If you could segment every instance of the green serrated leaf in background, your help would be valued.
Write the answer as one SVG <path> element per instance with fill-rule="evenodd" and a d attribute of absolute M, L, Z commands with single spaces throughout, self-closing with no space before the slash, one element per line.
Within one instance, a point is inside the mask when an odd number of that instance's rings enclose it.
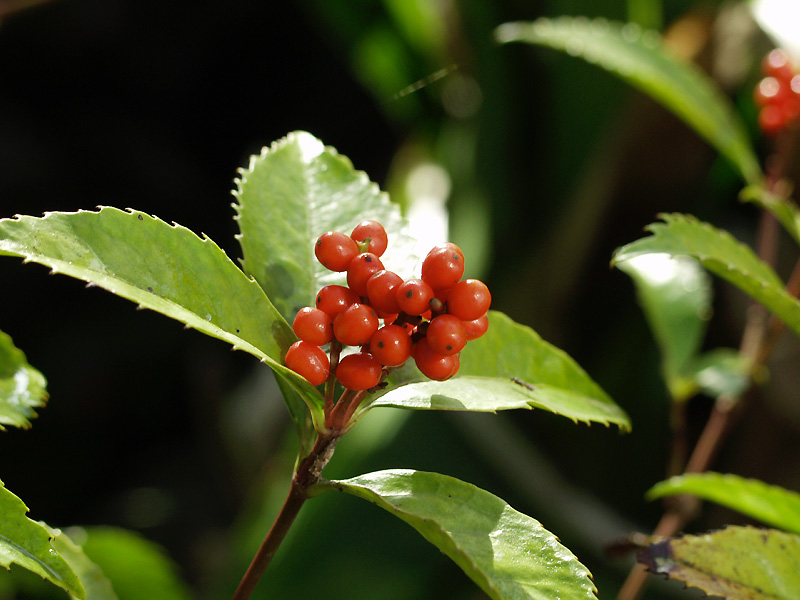
<path fill-rule="evenodd" d="M 675 214 L 660 214 L 660 218 L 665 222 L 651 224 L 646 228 L 652 235 L 623 246 L 615 252 L 612 263 L 617 264 L 636 257 L 656 253 L 665 253 L 671 256 L 691 256 L 699 260 L 706 269 L 735 285 L 771 311 L 796 333 L 800 334 L 800 302 L 789 294 L 777 274 L 747 246 L 737 241 L 726 231 L 720 230 L 689 215 Z"/>
<path fill-rule="evenodd" d="M 654 253 L 639 256 L 617 264 L 620 269 L 631 277 L 636 287 L 637 296 L 660 350 L 662 358 L 662 373 L 672 398 L 680 401 L 692 396 L 697 387 L 696 382 L 690 377 L 688 366 L 700 349 L 711 310 L 711 279 L 697 261 L 690 257 Z"/>
<path fill-rule="evenodd" d="M 31 426 L 30 419 L 37 417 L 34 408 L 45 406 L 48 396 L 45 388 L 46 381 L 43 375 L 37 370 L 29 365 L 23 352 L 14 346 L 12 338 L 0 330 L 0 431 L 4 430 L 3 425 L 26 428 Z"/>
<path fill-rule="evenodd" d="M 800 535 L 800 494 L 753 479 L 747 479 L 733 475 L 706 472 L 676 476 L 655 485 L 647 492 L 646 497 L 650 500 L 677 494 L 689 494 L 725 506 L 764 523 Z"/>
<path fill-rule="evenodd" d="M 445 382 L 430 382 L 410 369 L 405 372 L 411 382 L 392 389 L 363 407 L 358 414 L 374 407 L 390 407 L 416 409 L 454 410 L 491 412 L 523 408 L 540 408 L 579 421 L 618 425 L 623 430 L 630 430 L 630 422 L 625 412 L 564 352 L 546 342 L 530 328 L 516 323 L 503 313 L 489 311 L 490 325 L 486 335 L 470 342 L 461 353 L 461 365 L 458 376 Z"/>
<path fill-rule="evenodd" d="M 436 473 L 407 470 L 386 470 L 340 481 L 324 481 L 310 489 L 311 494 L 336 490 L 368 500 L 406 522 L 451 559 L 493 600 L 519 600 L 596 599 L 596 591 L 589 572 L 568 549 L 561 545 L 556 537 L 535 520 L 513 509 L 501 499 L 486 491 L 454 478 Z"/>
<path fill-rule="evenodd" d="M 653 544 L 640 552 L 639 561 L 647 566 L 649 570 L 683 582 L 688 586 L 697 588 L 709 595 L 739 600 L 796 600 L 800 595 L 800 536 L 775 530 L 761 529 L 750 527 L 730 527 L 723 530 L 696 536 L 690 535 L 669 539 Z"/>
<path fill-rule="evenodd" d="M 50 529 L 43 525 L 33 521 L 26 516 L 28 509 L 20 499 L 8 490 L 0 480 L 0 566 L 8 568 L 14 563 L 38 575 L 75 596 L 82 599 L 86 597 L 84 588 L 72 568 L 58 553 L 51 544 L 51 536 Z"/>
<path fill-rule="evenodd" d="M 103 572 L 111 582 L 120 598 L 126 600 L 188 600 L 192 595 L 186 583 L 181 579 L 176 565 L 161 546 L 132 531 L 111 527 L 88 527 L 82 530 L 86 538 L 80 540 L 83 551 Z"/>
<path fill-rule="evenodd" d="M 345 282 L 344 273 L 331 273 L 315 259 L 314 243 L 321 234 L 333 230 L 349 234 L 360 221 L 367 219 L 380 221 L 389 235 L 388 247 L 381 260 L 386 267 L 407 278 L 416 266 L 415 241 L 407 232 L 407 224 L 396 205 L 362 172 L 355 170 L 349 160 L 308 133 L 299 131 L 290 134 L 252 158 L 247 169 L 241 170 L 235 194 L 244 270 L 257 280 L 286 320 L 290 322 L 301 308 L 312 305 L 319 289 L 324 285 Z"/>
<path fill-rule="evenodd" d="M 497 28 L 495 35 L 499 42 L 523 42 L 551 47 L 581 58 L 606 70 L 646 93 L 677 115 L 711 144 L 737 168 L 744 180 L 750 184 L 760 185 L 763 176 L 757 158 L 742 122 L 730 102 L 705 74 L 693 65 L 672 56 L 664 47 L 657 32 L 642 29 L 634 23 L 625 24 L 610 22 L 603 19 L 591 20 L 580 17 L 560 17 L 556 19 L 541 18 L 533 22 L 506 23 Z"/>

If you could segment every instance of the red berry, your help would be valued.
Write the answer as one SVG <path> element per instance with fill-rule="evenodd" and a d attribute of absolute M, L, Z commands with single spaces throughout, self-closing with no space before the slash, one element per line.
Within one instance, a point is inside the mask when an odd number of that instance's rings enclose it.
<path fill-rule="evenodd" d="M 793 77 L 794 72 L 790 62 L 790 57 L 783 49 L 774 49 L 762 60 L 762 73 L 768 77 L 774 77 L 777 79 L 788 82 Z"/>
<path fill-rule="evenodd" d="M 369 239 L 367 248 L 361 248 L 379 257 L 383 255 L 388 246 L 388 237 L 384 228 L 378 221 L 366 220 L 358 224 L 353 230 L 350 237 L 356 242 L 365 242 Z"/>
<path fill-rule="evenodd" d="M 345 345 L 355 346 L 359 346 L 368 342 L 372 336 L 377 331 L 379 324 L 377 314 L 373 308 L 365 304 L 355 303 L 343 311 L 334 319 L 333 326 L 335 337 Z"/>
<path fill-rule="evenodd" d="M 312 384 L 316 386 L 325 382 L 328 378 L 330 370 L 330 365 L 328 357 L 322 349 L 305 341 L 300 340 L 291 345 L 286 354 L 285 359 L 285 364 L 288 368 L 302 376 Z"/>
<path fill-rule="evenodd" d="M 336 376 L 343 387 L 353 390 L 365 390 L 376 386 L 380 381 L 382 366 L 370 353 L 355 353 L 343 357 L 339 362 L 336 371 Z"/>
<path fill-rule="evenodd" d="M 293 322 L 293 329 L 296 335 L 302 340 L 317 346 L 323 346 L 332 340 L 333 336 L 333 320 L 327 313 L 317 308 L 310 307 L 306 307 L 298 311 Z"/>
<path fill-rule="evenodd" d="M 450 291 L 447 298 L 447 307 L 448 313 L 453 315 L 464 321 L 470 321 L 478 318 L 487 312 L 491 303 L 491 295 L 486 285 L 481 281 L 474 279 L 467 279 L 454 285 Z"/>
<path fill-rule="evenodd" d="M 768 104 L 773 104 L 779 102 L 784 102 L 790 97 L 791 91 L 790 82 L 782 82 L 774 77 L 764 77 L 757 85 L 754 91 L 754 100 L 758 106 L 764 106 Z"/>
<path fill-rule="evenodd" d="M 359 298 L 353 291 L 346 287 L 337 285 L 330 285 L 322 287 L 316 296 L 316 307 L 324 312 L 333 318 L 348 307 L 353 304 L 358 302 Z"/>
<path fill-rule="evenodd" d="M 430 285 L 420 279 L 408 279 L 396 288 L 396 297 L 401 310 L 409 315 L 421 315 L 429 310 L 430 302 L 434 296 L 434 292 Z"/>
<path fill-rule="evenodd" d="M 352 260 L 359 252 L 357 244 L 351 238 L 340 232 L 330 231 L 321 235 L 318 239 L 315 245 L 315 255 L 320 263 L 328 269 L 332 271 L 341 272 L 345 271 Z"/>
<path fill-rule="evenodd" d="M 403 283 L 403 279 L 395 273 L 387 270 L 381 270 L 372 274 L 368 280 L 366 285 L 367 291 L 367 296 L 371 305 L 377 310 L 382 312 L 391 314 L 400 312 L 400 308 L 396 296 L 396 288 Z"/>
<path fill-rule="evenodd" d="M 347 283 L 351 290 L 359 296 L 367 296 L 367 281 L 376 272 L 385 269 L 379 257 L 372 253 L 366 252 L 358 255 L 352 260 L 347 269 Z"/>
<path fill-rule="evenodd" d="M 447 356 L 436 352 L 430 348 L 427 339 L 423 338 L 415 346 L 412 354 L 414 358 L 417 368 L 427 377 L 434 380 L 443 381 L 448 379 L 457 373 L 460 365 L 459 356 L 455 354 Z"/>
<path fill-rule="evenodd" d="M 451 243 L 436 245 L 428 254 L 422 263 L 422 279 L 428 283 L 434 290 L 444 290 L 451 287 L 460 280 L 464 272 L 464 259 L 463 254 L 457 245 Z"/>
<path fill-rule="evenodd" d="M 372 355 L 382 364 L 386 366 L 400 366 L 410 357 L 413 345 L 409 334 L 405 328 L 397 325 L 387 325 L 377 330 L 370 340 L 369 349 Z"/>
<path fill-rule="evenodd" d="M 760 109 L 758 120 L 759 126 L 763 133 L 769 136 L 776 136 L 788 125 L 788 117 L 784 110 L 778 105 L 769 104 Z"/>
<path fill-rule="evenodd" d="M 466 332 L 467 339 L 468 341 L 476 339 L 485 334 L 488 329 L 489 323 L 488 317 L 485 313 L 484 315 L 475 320 L 462 322 Z"/>
<path fill-rule="evenodd" d="M 432 350 L 444 355 L 451 355 L 456 354 L 462 350 L 467 341 L 467 334 L 461 320 L 450 314 L 442 314 L 432 319 L 429 324 L 427 330 L 426 337 L 428 344 Z"/>

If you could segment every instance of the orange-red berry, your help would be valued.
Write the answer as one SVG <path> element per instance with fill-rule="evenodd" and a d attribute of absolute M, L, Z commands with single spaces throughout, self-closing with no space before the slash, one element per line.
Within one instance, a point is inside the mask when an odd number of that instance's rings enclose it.
<path fill-rule="evenodd" d="M 351 290 L 358 296 L 367 297 L 367 282 L 372 275 L 378 271 L 383 270 L 384 267 L 378 256 L 372 253 L 366 252 L 358 255 L 352 260 L 347 269 L 347 283 Z"/>
<path fill-rule="evenodd" d="M 449 355 L 444 355 L 434 351 L 428 344 L 427 339 L 423 338 L 415 346 L 412 355 L 418 368 L 427 378 L 439 381 L 443 381 L 448 379 L 457 373 L 460 365 L 459 357 L 457 354 Z"/>
<path fill-rule="evenodd" d="M 460 280 L 464 273 L 464 259 L 463 254 L 456 244 L 449 243 L 436 245 L 428 254 L 423 262 L 421 271 L 422 279 L 435 290 L 445 290 L 451 287 Z"/>
<path fill-rule="evenodd" d="M 459 353 L 464 347 L 467 341 L 467 334 L 462 321 L 458 318 L 450 314 L 442 314 L 432 319 L 428 326 L 426 336 L 427 341 L 432 350 L 444 355 L 451 355 Z"/>
<path fill-rule="evenodd" d="M 336 377 L 343 387 L 353 390 L 365 390 L 376 386 L 380 381 L 382 366 L 375 357 L 368 353 L 363 353 L 359 353 L 351 354 L 344 357 L 340 360 L 336 369 Z"/>
<path fill-rule="evenodd" d="M 362 243 L 368 241 L 368 247 L 363 250 L 374 254 L 379 257 L 383 255 L 388 246 L 388 238 L 387 233 L 384 228 L 379 222 L 370 220 L 364 220 L 355 227 L 350 236 L 355 242 Z"/>
<path fill-rule="evenodd" d="M 394 272 L 386 270 L 380 270 L 371 275 L 366 284 L 367 296 L 371 305 L 377 310 L 381 312 L 391 314 L 400 312 L 400 308 L 396 296 L 396 288 L 403 283 L 403 279 Z"/>
<path fill-rule="evenodd" d="M 341 232 L 330 231 L 321 235 L 317 240 L 315 247 L 315 255 L 320 263 L 328 269 L 337 272 L 341 272 L 345 271 L 352 260 L 359 252 L 358 246 L 354 240 Z"/>
<path fill-rule="evenodd" d="M 346 345 L 359 346 L 368 342 L 379 326 L 378 317 L 374 309 L 366 304 L 355 303 L 337 315 L 333 323 L 333 329 L 336 339 Z"/>
<path fill-rule="evenodd" d="M 434 296 L 434 292 L 430 285 L 420 279 L 408 279 L 396 288 L 396 297 L 401 310 L 409 315 L 421 315 L 429 310 L 430 302 Z"/>
<path fill-rule="evenodd" d="M 465 329 L 468 341 L 470 341 L 479 338 L 485 334 L 489 326 L 488 316 L 486 314 L 474 320 L 462 322 Z"/>
<path fill-rule="evenodd" d="M 338 285 L 327 285 L 320 289 L 316 297 L 316 307 L 324 312 L 333 318 L 351 305 L 358 302 L 359 298 L 353 291 L 346 287 Z"/>
<path fill-rule="evenodd" d="M 312 384 L 316 386 L 325 382 L 328 378 L 330 371 L 330 365 L 328 357 L 322 349 L 310 343 L 301 340 L 291 345 L 286 354 L 285 359 L 285 364 L 288 368 L 302 376 Z"/>
<path fill-rule="evenodd" d="M 491 295 L 486 285 L 482 282 L 476 279 L 467 279 L 454 285 L 447 297 L 447 309 L 448 313 L 453 315 L 464 321 L 470 321 L 478 318 L 487 312 L 491 303 Z"/>
<path fill-rule="evenodd" d="M 370 340 L 369 349 L 371 354 L 383 365 L 393 367 L 402 365 L 411 355 L 412 347 L 412 342 L 408 331 L 403 327 L 396 325 L 387 325 L 377 330 Z"/>
<path fill-rule="evenodd" d="M 293 329 L 296 335 L 302 340 L 318 346 L 322 346 L 330 342 L 333 337 L 333 320 L 328 314 L 318 308 L 310 307 L 306 307 L 299 310 L 293 322 Z"/>

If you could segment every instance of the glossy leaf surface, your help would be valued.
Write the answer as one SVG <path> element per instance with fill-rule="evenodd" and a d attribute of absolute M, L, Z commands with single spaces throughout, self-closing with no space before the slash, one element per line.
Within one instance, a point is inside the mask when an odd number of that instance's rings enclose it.
<path fill-rule="evenodd" d="M 657 253 L 666 253 L 672 256 L 691 256 L 697 259 L 710 271 L 734 284 L 771 311 L 796 333 L 800 334 L 800 302 L 786 291 L 782 282 L 772 269 L 757 257 L 750 248 L 734 239 L 730 234 L 698 220 L 691 216 L 679 214 L 662 214 L 663 223 L 652 224 L 646 229 L 653 234 L 622 247 L 615 252 L 613 262 L 618 263 L 639 256 Z"/>
<path fill-rule="evenodd" d="M 730 527 L 723 530 L 697 536 L 687 535 L 653 544 L 640 553 L 639 560 L 652 571 L 683 582 L 688 586 L 698 588 L 709 595 L 740 600 L 794 600 L 800 596 L 800 536 L 775 530 L 768 530 L 751 527 Z"/>
<path fill-rule="evenodd" d="M 595 589 L 589 572 L 570 551 L 560 544 L 556 537 L 535 520 L 515 510 L 493 494 L 462 481 L 441 474 L 408 470 L 386 470 L 342 481 L 320 482 L 311 492 L 336 490 L 368 500 L 406 522 L 451 559 L 493 600 L 518 600 L 595 599 Z"/>
<path fill-rule="evenodd" d="M 461 366 L 458 376 L 445 382 L 413 381 L 424 378 L 413 370 L 403 372 L 412 382 L 392 389 L 375 399 L 367 408 L 383 406 L 414 409 L 458 410 L 492 412 L 520 408 L 539 408 L 579 421 L 618 425 L 623 430 L 631 429 L 628 417 L 586 373 L 580 366 L 563 351 L 546 342 L 530 328 L 516 323 L 504 314 L 490 310 L 490 327 L 483 337 L 469 342 L 461 354 Z"/>
<path fill-rule="evenodd" d="M 356 224 L 366 219 L 379 221 L 387 231 L 390 244 L 381 259 L 386 268 L 395 271 L 405 279 L 411 276 L 418 258 L 414 255 L 415 241 L 407 234 L 407 225 L 398 208 L 364 173 L 356 170 L 348 159 L 306 132 L 294 132 L 251 158 L 248 168 L 241 170 L 235 194 L 244 270 L 257 280 L 286 320 L 291 322 L 299 309 L 313 305 L 316 294 L 323 285 L 344 282 L 344 273 L 331 273 L 316 260 L 313 247 L 318 237 L 327 231 L 338 231 L 349 235 Z"/>
<path fill-rule="evenodd" d="M 26 517 L 28 510 L 24 503 L 0 482 L 0 566 L 8 568 L 14 563 L 38 575 L 79 598 L 85 598 L 85 591 L 74 571 L 66 561 L 58 553 L 51 544 L 51 534 L 49 528 Z"/>
<path fill-rule="evenodd" d="M 155 217 L 136 211 L 104 207 L 98 212 L 48 213 L 42 218 L 25 216 L 0 220 L 0 254 L 14 255 L 50 267 L 53 272 L 75 277 L 179 321 L 192 328 L 230 343 L 233 347 L 250 353 L 267 363 L 297 390 L 311 407 L 321 406 L 322 396 L 302 378 L 285 368 L 281 362 L 284 352 L 296 338 L 290 327 L 277 311 L 258 284 L 242 272 L 213 241 L 197 236 L 186 228 L 168 224 Z"/>
<path fill-rule="evenodd" d="M 747 479 L 733 475 L 707 472 L 706 473 L 686 474 L 668 479 L 657 484 L 647 492 L 647 499 L 654 499 L 677 494 L 690 494 L 730 508 L 764 523 L 791 532 L 800 534 L 800 494 L 753 479 Z"/>
<path fill-rule="evenodd" d="M 653 31 L 643 31 L 635 24 L 623 24 L 583 18 L 560 17 L 556 19 L 541 18 L 534 22 L 518 22 L 501 25 L 496 31 L 496 38 L 501 42 L 523 42 L 551 47 L 581 58 L 606 70 L 649 95 L 683 120 L 732 162 L 744 180 L 751 184 L 758 184 L 762 178 L 761 170 L 744 126 L 730 102 L 704 73 L 694 66 L 671 55 L 661 43 L 659 35 Z"/>
<path fill-rule="evenodd" d="M 14 346 L 11 337 L 0 330 L 0 430 L 4 429 L 4 425 L 26 428 L 30 426 L 30 419 L 36 417 L 35 408 L 44 406 L 48 396 L 45 388 L 46 382 L 42 374 L 37 370 L 29 365 L 23 352 Z"/>

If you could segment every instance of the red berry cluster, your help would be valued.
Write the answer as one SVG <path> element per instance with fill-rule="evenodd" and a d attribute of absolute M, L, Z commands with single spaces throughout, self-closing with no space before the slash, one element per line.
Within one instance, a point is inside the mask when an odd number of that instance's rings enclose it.
<path fill-rule="evenodd" d="M 759 118 L 759 126 L 764 133 L 771 136 L 777 135 L 800 116 L 800 76 L 794 71 L 788 54 L 780 49 L 775 49 L 766 56 L 762 63 L 762 73 L 764 77 L 755 88 L 754 97 L 756 104 L 760 107 Z"/>
<path fill-rule="evenodd" d="M 290 347 L 285 358 L 285 365 L 316 386 L 327 381 L 332 369 L 343 387 L 352 390 L 368 390 L 378 385 L 389 368 L 399 367 L 412 357 L 420 371 L 428 378 L 443 381 L 455 375 L 459 368 L 459 354 L 468 340 L 479 338 L 488 328 L 487 312 L 491 302 L 490 292 L 485 284 L 475 279 L 462 280 L 464 269 L 464 255 L 456 244 L 446 243 L 435 246 L 424 259 L 420 279 L 405 279 L 385 268 L 380 259 L 389 244 L 386 231 L 379 222 L 366 220 L 358 224 L 350 235 L 332 231 L 322 234 L 315 243 L 315 256 L 330 271 L 346 272 L 347 286 L 326 285 L 317 294 L 315 307 L 305 307 L 298 312 L 292 327 L 300 340 Z M 337 362 L 338 352 L 333 352 L 334 344 L 358 347 L 360 351 L 344 356 Z M 322 347 L 332 342 L 333 366 Z"/>

